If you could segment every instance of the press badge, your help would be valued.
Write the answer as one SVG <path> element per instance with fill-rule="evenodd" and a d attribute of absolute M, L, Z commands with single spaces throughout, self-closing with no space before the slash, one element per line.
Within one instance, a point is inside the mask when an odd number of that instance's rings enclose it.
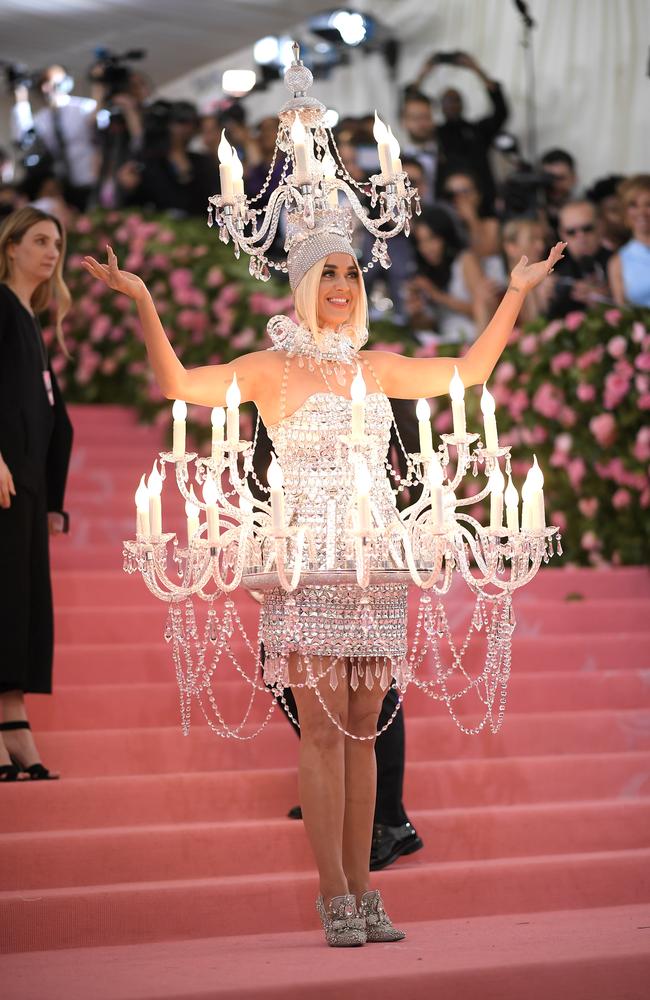
<path fill-rule="evenodd" d="M 51 374 L 49 370 L 45 370 L 42 372 L 43 380 L 48 399 L 51 406 L 55 405 L 54 395 L 53 392 Z"/>

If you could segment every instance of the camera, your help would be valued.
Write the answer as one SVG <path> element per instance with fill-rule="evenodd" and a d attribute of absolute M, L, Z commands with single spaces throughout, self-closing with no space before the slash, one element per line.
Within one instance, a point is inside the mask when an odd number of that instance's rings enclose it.
<path fill-rule="evenodd" d="M 457 64 L 458 58 L 462 53 L 458 51 L 451 51 L 449 52 L 443 52 L 435 53 L 432 60 L 434 64 Z"/>
<path fill-rule="evenodd" d="M 6 81 L 9 88 L 12 93 L 18 86 L 23 86 L 31 89 L 41 75 L 41 72 L 30 71 L 27 66 L 21 63 L 13 63 L 0 61 L 0 65 L 3 69 Z"/>
<path fill-rule="evenodd" d="M 129 62 L 141 60 L 146 56 L 146 51 L 142 49 L 130 50 L 121 55 L 104 48 L 95 49 L 95 60 L 88 73 L 88 79 L 92 82 L 102 84 L 105 88 L 105 99 L 108 103 L 117 95 L 127 92 L 131 78 L 131 69 L 128 65 Z"/>

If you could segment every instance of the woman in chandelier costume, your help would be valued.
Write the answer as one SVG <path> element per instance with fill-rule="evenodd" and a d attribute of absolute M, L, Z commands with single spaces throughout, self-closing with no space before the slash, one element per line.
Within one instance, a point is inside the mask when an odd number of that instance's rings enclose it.
<path fill-rule="evenodd" d="M 87 272 L 135 300 L 153 372 L 166 397 L 211 407 L 222 406 L 235 373 L 244 401 L 254 401 L 267 429 L 283 471 L 287 521 L 309 525 L 314 532 L 319 567 L 324 569 L 344 551 L 345 514 L 356 485 L 351 462 L 341 460 L 338 439 L 349 432 L 351 417 L 351 384 L 360 365 L 367 384 L 366 423 L 387 452 L 393 415 L 387 397 L 413 400 L 446 394 L 455 364 L 466 387 L 486 382 L 508 340 L 527 292 L 540 283 L 562 255 L 564 244 L 556 244 L 545 261 L 529 265 L 525 256 L 513 270 L 510 284 L 489 325 L 462 358 L 412 359 L 386 352 L 361 350 L 367 339 L 367 306 L 363 281 L 345 222 L 329 224 L 309 230 L 289 224 L 288 271 L 299 324 L 281 316 L 269 321 L 272 349 L 242 356 L 229 364 L 186 370 L 175 355 L 145 284 L 135 275 L 121 271 L 110 247 L 107 265 L 86 257 Z M 382 700 L 393 677 L 399 687 L 406 679 L 407 586 L 401 584 L 372 585 L 363 593 L 355 586 L 305 586 L 288 595 L 278 587 L 264 595 L 261 637 L 266 651 L 265 680 L 279 689 L 291 685 L 297 702 L 301 729 L 299 788 L 305 826 L 319 872 L 320 890 L 317 907 L 329 946 L 349 946 L 404 938 L 387 916 L 378 890 L 369 889 L 369 861 L 376 790 L 375 737 Z M 371 506 L 387 523 L 396 516 L 393 495 L 384 464 L 381 452 L 368 462 Z M 329 551 L 333 537 L 337 552 Z"/>

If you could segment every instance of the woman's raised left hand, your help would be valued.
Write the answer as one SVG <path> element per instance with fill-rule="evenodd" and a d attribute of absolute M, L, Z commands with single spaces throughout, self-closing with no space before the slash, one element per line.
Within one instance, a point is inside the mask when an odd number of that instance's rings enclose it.
<path fill-rule="evenodd" d="M 523 291 L 528 291 L 541 283 L 552 270 L 557 262 L 564 257 L 565 242 L 559 242 L 554 245 L 546 259 L 530 265 L 526 256 L 522 257 L 511 272 L 512 285 Z"/>

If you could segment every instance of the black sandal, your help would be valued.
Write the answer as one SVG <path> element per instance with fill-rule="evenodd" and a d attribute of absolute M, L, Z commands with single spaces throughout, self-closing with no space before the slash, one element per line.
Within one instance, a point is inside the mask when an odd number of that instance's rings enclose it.
<path fill-rule="evenodd" d="M 0 783 L 5 782 L 13 782 L 17 781 L 20 769 L 17 765 L 13 764 L 7 765 L 0 765 Z"/>
<path fill-rule="evenodd" d="M 11 781 L 16 780 L 18 774 L 21 772 L 29 776 L 30 780 L 58 780 L 60 775 L 52 774 L 43 764 L 39 762 L 26 767 L 21 759 L 10 753 L 12 765 L 6 765 L 0 769 L 0 774 L 8 768 L 13 776 L 8 776 L 2 780 Z M 0 723 L 0 732 L 22 729 L 31 729 L 30 723 L 26 720 L 16 720 L 14 721 Z"/>

